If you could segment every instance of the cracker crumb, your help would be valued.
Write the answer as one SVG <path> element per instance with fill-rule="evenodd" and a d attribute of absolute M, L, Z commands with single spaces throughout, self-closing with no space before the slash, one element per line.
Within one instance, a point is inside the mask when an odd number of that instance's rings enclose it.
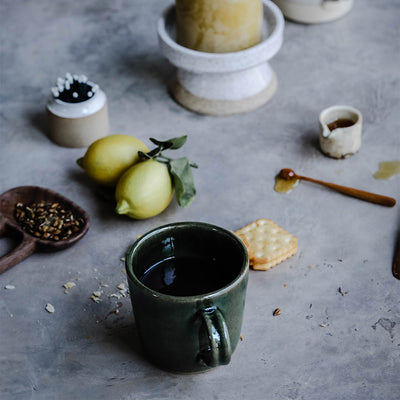
<path fill-rule="evenodd" d="M 90 297 L 95 303 L 99 303 L 103 300 L 100 298 L 102 294 L 102 292 L 98 290 L 99 291 L 94 291 L 91 297 Z"/>
<path fill-rule="evenodd" d="M 116 287 L 120 290 L 124 290 L 125 288 L 125 283 L 121 283 Z"/>
<path fill-rule="evenodd" d="M 127 297 L 127 296 L 129 293 L 128 288 L 126 288 L 122 290 L 119 290 L 119 294 L 120 293 L 122 297 Z"/>
<path fill-rule="evenodd" d="M 8 290 L 14 290 L 16 287 L 14 285 L 8 284 L 3 287 Z"/>
<path fill-rule="evenodd" d="M 90 297 L 95 303 L 100 303 L 102 301 L 101 298 L 97 297 L 93 295 Z"/>
<path fill-rule="evenodd" d="M 243 341 L 244 340 L 242 335 L 240 335 L 240 340 Z"/>
<path fill-rule="evenodd" d="M 284 287 L 287 287 L 287 284 L 283 284 Z"/>
<path fill-rule="evenodd" d="M 125 262 L 125 257 L 121 257 L 120 260 L 120 261 Z"/>
<path fill-rule="evenodd" d="M 63 287 L 66 289 L 69 289 L 76 286 L 77 285 L 73 282 L 68 282 L 64 284 L 63 283 Z"/>
<path fill-rule="evenodd" d="M 49 313 L 53 313 L 55 312 L 55 308 L 52 304 L 48 303 L 47 303 L 45 307 L 45 310 Z"/>
<path fill-rule="evenodd" d="M 312 265 L 309 265 L 308 268 L 311 269 L 312 267 Z"/>

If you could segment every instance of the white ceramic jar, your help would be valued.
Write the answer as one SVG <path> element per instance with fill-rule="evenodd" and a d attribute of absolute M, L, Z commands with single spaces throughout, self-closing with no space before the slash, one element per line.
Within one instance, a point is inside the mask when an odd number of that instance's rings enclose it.
<path fill-rule="evenodd" d="M 73 91 L 66 96 L 66 88 L 62 85 L 67 84 L 67 91 L 71 85 L 65 82 L 69 79 L 73 82 L 71 78 L 66 78 L 65 81 L 59 78 L 59 86 L 52 89 L 53 95 L 48 102 L 47 107 L 48 132 L 50 139 L 60 146 L 77 148 L 80 147 L 86 147 L 96 140 L 109 134 L 109 125 L 106 95 L 98 86 L 92 82 L 85 80 L 84 87 L 89 92 L 89 96 L 86 94 L 80 98 L 74 99 L 74 97 L 78 97 L 78 93 Z M 73 77 L 69 73 L 67 76 Z"/>
<path fill-rule="evenodd" d="M 353 107 L 345 105 L 336 105 L 325 109 L 321 112 L 319 117 L 320 131 L 320 146 L 323 153 L 333 158 L 346 158 L 358 152 L 361 146 L 362 134 L 362 115 L 360 111 Z"/>

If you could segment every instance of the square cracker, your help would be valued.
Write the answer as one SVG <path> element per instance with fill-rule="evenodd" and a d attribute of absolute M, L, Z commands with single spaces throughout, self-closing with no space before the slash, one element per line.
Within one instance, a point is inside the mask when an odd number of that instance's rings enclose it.
<path fill-rule="evenodd" d="M 297 250 L 297 238 L 285 230 L 269 219 L 259 219 L 236 231 L 235 234 L 241 238 L 248 250 L 250 262 L 254 270 L 267 270 L 275 266 L 290 257 L 296 254 Z"/>

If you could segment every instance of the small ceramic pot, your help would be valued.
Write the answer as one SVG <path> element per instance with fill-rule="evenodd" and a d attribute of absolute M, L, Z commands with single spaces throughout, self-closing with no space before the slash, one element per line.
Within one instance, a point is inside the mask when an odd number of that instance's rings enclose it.
<path fill-rule="evenodd" d="M 342 105 L 337 105 L 328 108 L 322 111 L 319 117 L 320 131 L 320 146 L 323 153 L 333 158 L 346 158 L 359 151 L 361 145 L 362 127 L 362 116 L 361 112 L 353 107 Z"/>
<path fill-rule="evenodd" d="M 47 109 L 48 131 L 50 139 L 60 146 L 76 148 L 89 146 L 92 142 L 109 134 L 109 125 L 106 94 L 98 87 L 92 97 L 84 101 L 71 103 L 60 99 L 52 97 L 47 104 Z M 92 87 L 97 86 L 92 83 L 88 82 Z"/>
<path fill-rule="evenodd" d="M 176 75 L 171 84 L 171 91 L 174 98 L 181 105 L 191 110 L 202 114 L 213 115 L 227 115 L 250 111 L 266 103 L 275 93 L 277 86 L 276 76 L 268 62 L 279 50 L 283 40 L 284 18 L 278 7 L 269 0 L 263 0 L 263 37 L 260 43 L 245 50 L 223 53 L 210 53 L 195 50 L 179 45 L 176 40 L 176 29 L 175 6 L 169 6 L 158 21 L 158 34 L 161 51 L 164 55 L 177 69 Z"/>
<path fill-rule="evenodd" d="M 216 366 L 228 364 L 239 340 L 248 278 L 248 253 L 241 240 L 231 232 L 216 226 L 199 222 L 179 222 L 159 227 L 142 236 L 128 248 L 126 255 L 126 268 L 135 320 L 144 352 L 149 360 L 160 368 L 183 373 L 204 371 Z M 202 293 L 202 285 L 196 288 L 196 294 L 190 295 L 194 289 L 190 289 L 186 295 L 156 290 L 143 279 L 146 273 L 162 260 L 179 259 L 198 259 L 202 261 L 195 264 L 199 269 L 195 269 L 185 260 L 183 275 L 173 266 L 161 274 L 159 280 L 168 285 L 174 285 L 176 280 L 183 282 L 182 288 L 192 287 L 181 276 L 196 276 L 196 282 L 201 282 L 206 292 Z M 213 260 L 212 273 L 198 279 L 208 260 Z M 217 281 L 219 285 L 209 292 L 205 288 Z"/>
<path fill-rule="evenodd" d="M 280 8 L 285 16 L 290 19 L 297 22 L 309 24 L 327 22 L 335 20 L 344 16 L 351 10 L 353 4 L 353 0 L 273 0 Z"/>

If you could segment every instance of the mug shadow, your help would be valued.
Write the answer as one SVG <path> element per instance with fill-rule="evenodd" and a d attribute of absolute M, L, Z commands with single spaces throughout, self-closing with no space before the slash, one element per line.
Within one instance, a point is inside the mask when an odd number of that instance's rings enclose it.
<path fill-rule="evenodd" d="M 149 361 L 146 357 L 142 348 L 141 343 L 136 324 L 133 317 L 130 321 L 127 321 L 128 316 L 124 316 L 118 317 L 108 320 L 110 313 L 106 315 L 104 320 L 97 325 L 97 336 L 100 341 L 105 341 L 113 346 L 115 350 L 130 355 L 133 361 L 140 364 L 144 367 L 150 369 L 154 369 L 161 370 Z"/>
<path fill-rule="evenodd" d="M 150 369 L 155 368 L 147 359 L 143 351 L 130 300 L 129 294 L 124 297 L 117 299 L 110 297 L 109 292 L 111 288 L 107 291 L 105 290 L 101 301 L 97 304 L 87 299 L 86 293 L 83 300 L 82 295 L 78 290 L 71 290 L 64 300 L 65 307 L 71 310 L 76 309 L 76 305 L 86 301 L 86 306 L 65 324 L 62 334 L 67 342 L 71 342 L 76 341 L 83 353 L 88 352 L 89 355 L 92 352 L 100 353 L 104 358 L 123 360 L 128 364 L 132 363 L 132 369 L 136 370 L 138 366 L 142 369 Z M 85 357 L 84 353 L 79 357 Z M 107 285 L 102 287 L 106 289 Z"/>
<path fill-rule="evenodd" d="M 95 341 L 98 346 L 102 346 L 104 342 L 107 349 L 111 344 L 112 352 L 119 354 L 128 354 L 128 357 L 133 361 L 144 365 L 150 367 L 151 365 L 147 360 L 143 352 L 136 324 L 133 315 L 123 308 L 128 307 L 128 302 L 118 302 L 118 307 L 110 309 L 108 305 L 101 303 L 101 309 L 95 313 L 96 323 L 93 324 L 93 318 L 81 318 L 75 321 L 74 328 L 75 331 L 88 331 L 90 337 Z"/>
<path fill-rule="evenodd" d="M 110 341 L 117 348 L 125 352 L 128 352 L 137 357 L 142 361 L 147 363 L 141 347 L 140 340 L 136 325 L 133 321 L 127 323 L 124 319 L 124 323 L 120 325 L 115 323 L 115 319 L 113 324 L 108 324 L 104 325 L 103 330 L 99 330 L 98 334 L 102 335 Z"/>

